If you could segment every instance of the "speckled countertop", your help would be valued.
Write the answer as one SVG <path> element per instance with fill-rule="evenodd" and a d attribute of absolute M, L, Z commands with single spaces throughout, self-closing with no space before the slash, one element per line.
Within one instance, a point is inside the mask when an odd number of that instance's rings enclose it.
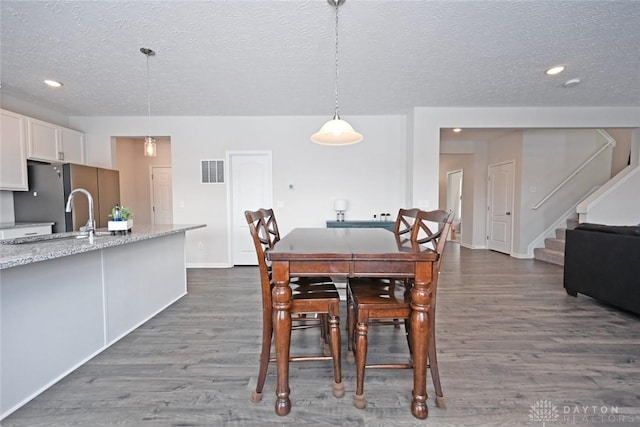
<path fill-rule="evenodd" d="M 189 225 L 136 225 L 132 232 L 126 235 L 122 234 L 111 235 L 107 230 L 98 230 L 93 244 L 90 243 L 88 238 L 75 238 L 83 233 L 78 232 L 60 233 L 37 236 L 3 240 L 0 245 L 0 270 L 41 261 L 68 256 L 101 249 L 183 232 L 189 230 L 206 227 L 206 224 L 191 224 Z"/>
<path fill-rule="evenodd" d="M 0 230 L 13 229 L 20 228 L 33 227 L 50 225 L 54 225 L 56 223 L 52 222 L 21 222 L 17 223 L 0 223 Z"/>

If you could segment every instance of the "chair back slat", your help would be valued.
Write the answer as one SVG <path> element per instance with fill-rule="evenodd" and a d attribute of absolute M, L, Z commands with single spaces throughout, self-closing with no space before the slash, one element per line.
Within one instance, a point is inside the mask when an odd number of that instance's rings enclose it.
<path fill-rule="evenodd" d="M 411 240 L 421 245 L 426 244 L 431 245 L 433 250 L 440 255 L 435 269 L 439 269 L 440 260 L 454 219 L 454 213 L 441 210 L 435 210 L 433 211 L 420 211 L 417 215 L 415 223 L 412 231 Z M 432 231 L 433 227 L 436 231 Z"/>
<path fill-rule="evenodd" d="M 400 208 L 398 212 L 394 228 L 394 232 L 397 236 L 401 236 L 407 233 L 411 233 L 419 211 L 417 208 L 405 209 Z"/>
<path fill-rule="evenodd" d="M 270 310 L 272 305 L 271 298 L 272 281 L 271 274 L 271 266 L 266 257 L 266 253 L 280 238 L 272 209 L 260 209 L 256 211 L 245 211 L 245 215 L 253 241 L 257 256 L 261 280 L 262 299 L 263 303 L 263 309 Z"/>

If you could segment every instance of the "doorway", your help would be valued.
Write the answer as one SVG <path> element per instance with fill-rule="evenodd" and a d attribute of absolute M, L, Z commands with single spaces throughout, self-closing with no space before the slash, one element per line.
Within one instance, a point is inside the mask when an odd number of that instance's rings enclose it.
<path fill-rule="evenodd" d="M 230 260 L 232 265 L 257 265 L 257 259 L 255 249 L 244 214 L 244 210 L 256 210 L 260 208 L 270 208 L 272 204 L 272 152 L 249 152 L 227 152 L 227 159 L 229 178 L 228 194 L 230 211 Z"/>
<path fill-rule="evenodd" d="M 120 202 L 122 206 L 128 207 L 133 216 L 134 224 L 153 224 L 155 220 L 153 209 L 154 198 L 153 194 L 154 188 L 151 178 L 151 170 L 155 167 L 165 167 L 172 164 L 171 147 L 171 138 L 166 136 L 156 137 L 157 151 L 157 157 L 145 157 L 143 147 L 145 137 L 114 137 L 116 162 L 114 167 L 119 171 L 120 183 Z M 170 212 L 172 217 L 173 208 L 172 204 L 172 189 L 168 197 L 164 197 L 163 210 Z M 172 177 L 169 184 L 172 188 Z"/>
<path fill-rule="evenodd" d="M 447 205 L 446 210 L 449 211 L 454 212 L 454 220 L 450 238 L 452 240 L 459 241 L 461 237 L 462 209 L 462 194 L 463 172 L 462 170 L 453 171 L 447 172 Z"/>

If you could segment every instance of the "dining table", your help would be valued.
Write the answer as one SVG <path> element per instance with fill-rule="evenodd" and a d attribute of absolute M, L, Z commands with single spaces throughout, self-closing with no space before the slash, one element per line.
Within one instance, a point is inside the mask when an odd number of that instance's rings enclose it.
<path fill-rule="evenodd" d="M 274 335 L 277 371 L 277 378 L 275 412 L 282 416 L 289 414 L 291 409 L 289 381 L 289 358 L 292 320 L 289 310 L 292 293 L 289 282 L 293 276 L 352 278 L 359 277 L 382 278 L 407 278 L 412 285 L 410 292 L 411 304 L 411 337 L 414 367 L 411 412 L 417 419 L 425 419 L 428 415 L 426 386 L 429 333 L 429 307 L 431 300 L 431 285 L 433 277 L 433 264 L 439 256 L 433 250 L 419 245 L 382 228 L 295 228 L 278 242 L 266 254 L 271 263 L 274 283 L 272 294 Z"/>

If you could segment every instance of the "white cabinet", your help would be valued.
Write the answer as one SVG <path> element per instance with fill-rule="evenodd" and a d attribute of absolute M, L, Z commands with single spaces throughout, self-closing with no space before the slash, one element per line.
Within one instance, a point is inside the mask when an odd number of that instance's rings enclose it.
<path fill-rule="evenodd" d="M 86 164 L 85 149 L 85 134 L 81 132 L 65 128 L 59 128 L 59 140 L 61 144 L 60 150 L 63 154 L 63 159 L 65 163 Z"/>
<path fill-rule="evenodd" d="M 27 166 L 26 161 L 26 117 L 6 110 L 0 110 L 0 190 L 28 190 Z"/>
<path fill-rule="evenodd" d="M 65 128 L 49 123 L 35 119 L 28 118 L 28 159 L 81 164 L 85 164 L 85 137 L 83 133 L 70 129 Z"/>
<path fill-rule="evenodd" d="M 0 240 L 34 236 L 52 234 L 52 224 L 46 225 L 37 225 L 4 229 L 0 229 Z"/>

